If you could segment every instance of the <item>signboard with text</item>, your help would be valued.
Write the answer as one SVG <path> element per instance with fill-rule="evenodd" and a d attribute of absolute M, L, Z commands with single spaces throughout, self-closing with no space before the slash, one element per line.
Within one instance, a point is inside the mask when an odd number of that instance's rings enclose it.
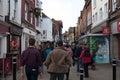
<path fill-rule="evenodd" d="M 105 34 L 110 34 L 110 27 L 103 27 L 102 29 L 102 33 Z"/>

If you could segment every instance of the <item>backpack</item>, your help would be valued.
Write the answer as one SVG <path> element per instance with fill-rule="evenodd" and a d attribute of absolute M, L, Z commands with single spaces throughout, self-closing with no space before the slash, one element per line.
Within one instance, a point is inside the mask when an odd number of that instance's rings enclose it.
<path fill-rule="evenodd" d="M 90 57 L 90 50 L 85 50 L 84 55 L 86 57 Z"/>

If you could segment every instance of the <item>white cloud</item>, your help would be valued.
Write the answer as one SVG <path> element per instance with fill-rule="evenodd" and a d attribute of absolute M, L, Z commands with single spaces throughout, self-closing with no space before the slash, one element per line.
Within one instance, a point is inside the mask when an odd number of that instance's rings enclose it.
<path fill-rule="evenodd" d="M 44 3 L 42 5 L 43 11 L 48 17 L 53 18 L 57 20 L 62 20 L 63 22 L 63 33 L 65 30 L 69 30 L 67 29 L 72 26 L 76 26 L 77 20 L 80 15 L 80 12 L 83 8 L 84 4 L 84 0 L 40 0 Z"/>

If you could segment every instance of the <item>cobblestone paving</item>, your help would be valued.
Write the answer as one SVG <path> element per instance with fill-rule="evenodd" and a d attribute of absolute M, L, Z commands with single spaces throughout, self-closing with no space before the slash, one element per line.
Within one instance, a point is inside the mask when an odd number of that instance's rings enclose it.
<path fill-rule="evenodd" d="M 96 69 L 97 70 L 93 70 L 89 69 L 89 76 L 91 77 L 87 78 L 82 79 L 84 80 L 113 80 L 112 77 L 112 66 L 109 64 L 97 64 Z M 68 80 L 80 80 L 80 73 L 76 72 L 76 66 L 72 67 L 74 66 L 71 67 L 70 75 L 70 79 Z M 49 80 L 49 74 L 48 74 L 46 69 L 44 66 L 44 72 L 42 78 L 40 78 L 40 75 L 38 80 Z M 8 75 L 3 79 L 1 75 L 0 77 L 0 80 L 9 80 L 13 80 L 12 75 L 13 74 L 10 74 Z M 116 80 L 120 80 L 120 67 L 119 65 L 116 69 L 116 72 L 117 76 Z M 20 73 L 20 71 L 17 71 L 17 75 L 16 73 L 17 79 L 15 80 L 21 80 Z"/>

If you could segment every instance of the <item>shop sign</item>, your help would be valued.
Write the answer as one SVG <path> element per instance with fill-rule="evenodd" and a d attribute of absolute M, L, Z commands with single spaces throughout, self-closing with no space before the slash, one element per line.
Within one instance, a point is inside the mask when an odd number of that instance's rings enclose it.
<path fill-rule="evenodd" d="M 118 20 L 117 23 L 117 31 L 120 32 L 120 20 Z"/>
<path fill-rule="evenodd" d="M 104 34 L 110 34 L 110 27 L 103 27 L 102 32 Z"/>

